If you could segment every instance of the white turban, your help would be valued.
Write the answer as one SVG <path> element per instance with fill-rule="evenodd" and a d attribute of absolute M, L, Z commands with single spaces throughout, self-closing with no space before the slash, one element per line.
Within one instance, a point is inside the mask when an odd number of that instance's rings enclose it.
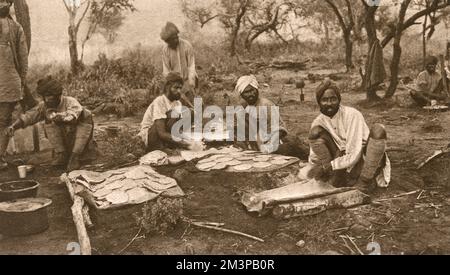
<path fill-rule="evenodd" d="M 249 75 L 245 76 L 242 76 L 237 82 L 237 84 L 235 90 L 240 96 L 248 86 L 251 86 L 256 89 L 259 89 L 259 84 L 255 76 L 253 75 Z"/>

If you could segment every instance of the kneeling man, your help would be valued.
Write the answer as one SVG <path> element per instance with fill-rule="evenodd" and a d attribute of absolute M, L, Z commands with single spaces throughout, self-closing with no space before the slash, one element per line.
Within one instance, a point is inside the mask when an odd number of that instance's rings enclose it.
<path fill-rule="evenodd" d="M 185 141 L 176 141 L 172 136 L 172 126 L 178 121 L 179 117 L 175 118 L 172 117 L 173 110 L 181 115 L 182 105 L 180 101 L 184 81 L 181 75 L 175 72 L 170 72 L 166 77 L 163 89 L 163 94 L 156 98 L 150 105 L 144 115 L 141 125 L 141 130 L 139 135 L 145 144 L 147 152 L 158 150 L 173 149 L 190 149 L 191 144 Z"/>
<path fill-rule="evenodd" d="M 93 136 L 94 124 L 91 112 L 82 106 L 75 98 L 67 96 L 62 96 L 63 88 L 61 83 L 50 76 L 38 81 L 37 92 L 43 97 L 43 101 L 35 107 L 24 114 L 7 129 L 8 135 L 12 136 L 15 130 L 35 124 L 41 121 L 45 121 L 44 128 L 47 136 L 54 149 L 53 166 L 67 165 L 67 171 L 78 170 L 81 166 L 81 161 L 94 156 L 96 152 L 95 144 L 93 140 Z"/>
<path fill-rule="evenodd" d="M 242 105 L 245 110 L 245 115 L 246 137 L 246 141 L 238 140 L 236 145 L 246 150 L 248 149 L 253 150 L 260 151 L 264 153 L 271 153 L 297 157 L 306 160 L 309 154 L 309 150 L 307 144 L 303 142 L 299 137 L 289 134 L 279 113 L 279 108 L 270 100 L 260 94 L 259 83 L 254 75 L 247 75 L 240 78 L 237 83 L 235 90 L 242 99 Z M 253 134 L 250 120 L 257 122 Z"/>
<path fill-rule="evenodd" d="M 316 97 L 321 113 L 313 122 L 309 137 L 310 145 L 310 162 L 314 165 L 308 176 L 327 181 L 331 179 L 333 185 L 353 185 L 365 193 L 371 193 L 377 185 L 386 187 L 390 181 L 390 163 L 385 152 L 386 148 L 387 134 L 383 125 L 375 124 L 370 130 L 362 114 L 354 108 L 341 105 L 341 95 L 337 86 L 329 80 L 325 80 L 317 90 Z"/>

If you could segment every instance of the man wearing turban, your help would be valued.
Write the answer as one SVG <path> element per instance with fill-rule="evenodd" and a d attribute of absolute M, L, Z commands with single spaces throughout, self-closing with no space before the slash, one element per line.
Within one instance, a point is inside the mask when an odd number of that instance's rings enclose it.
<path fill-rule="evenodd" d="M 447 95 L 443 91 L 442 79 L 440 73 L 436 71 L 436 69 L 438 62 L 438 58 L 434 56 L 428 56 L 425 60 L 425 70 L 419 74 L 413 87 L 410 87 L 411 91 L 410 92 L 412 98 L 418 105 L 422 107 L 428 105 L 430 105 L 432 100 L 441 101 L 445 103 L 447 99 Z"/>
<path fill-rule="evenodd" d="M 245 137 L 249 138 L 244 141 L 238 139 L 236 144 L 243 149 L 248 150 L 246 149 L 261 151 L 265 153 L 272 153 L 297 157 L 303 159 L 308 159 L 308 146 L 297 137 L 289 135 L 284 123 L 280 116 L 278 107 L 270 100 L 260 95 L 259 84 L 254 74 L 240 77 L 236 85 L 235 92 L 242 98 L 243 102 L 242 106 L 245 108 L 245 114 L 241 116 L 237 115 L 237 118 L 241 117 L 245 117 L 245 122 L 246 130 Z M 251 131 L 251 126 L 250 119 L 258 123 L 255 131 Z M 234 127 L 238 126 L 237 120 Z M 273 120 L 276 120 L 274 125 Z M 237 134 L 237 129 L 234 133 Z"/>
<path fill-rule="evenodd" d="M 8 166 L 7 165 L 4 158 L 9 141 L 9 137 L 4 135 L 5 130 L 12 121 L 12 114 L 17 103 L 23 99 L 23 92 L 22 88 L 26 79 L 28 67 L 28 49 L 24 32 L 21 26 L 10 18 L 10 9 L 12 4 L 12 0 L 0 0 L 0 171 Z"/>
<path fill-rule="evenodd" d="M 52 165 L 55 166 L 67 165 L 67 171 L 79 170 L 82 161 L 91 158 L 95 155 L 95 145 L 93 139 L 94 124 L 91 112 L 82 106 L 75 98 L 62 95 L 63 89 L 62 84 L 57 80 L 50 76 L 38 81 L 37 90 L 38 94 L 43 97 L 43 101 L 35 107 L 24 114 L 7 129 L 7 135 L 12 136 L 15 130 L 35 124 L 41 121 L 45 121 L 44 128 L 47 136 L 54 149 L 54 153 Z"/>
<path fill-rule="evenodd" d="M 186 40 L 179 38 L 179 30 L 176 25 L 171 22 L 167 22 L 166 26 L 161 30 L 161 38 L 166 44 L 163 48 L 162 52 L 163 70 L 163 76 L 166 77 L 171 72 L 176 72 L 180 74 L 184 82 L 182 97 L 181 99 L 184 104 L 189 107 L 193 107 L 192 103 L 195 95 L 195 90 L 198 85 L 198 78 L 196 70 L 194 50 L 191 44 Z"/>
<path fill-rule="evenodd" d="M 373 191 L 377 184 L 381 187 L 387 187 L 390 181 L 390 162 L 385 152 L 386 146 L 387 134 L 383 125 L 375 124 L 370 130 L 362 114 L 354 108 L 341 105 L 341 95 L 338 87 L 331 80 L 327 79 L 319 86 L 316 92 L 316 98 L 319 105 L 321 114 L 312 123 L 309 139 L 310 143 L 310 162 L 313 166 L 308 176 L 321 180 L 328 181 L 337 186 L 353 185 L 366 193 Z"/>
<path fill-rule="evenodd" d="M 189 149 L 190 145 L 188 142 L 175 140 L 172 136 L 172 128 L 179 118 L 171 116 L 174 113 L 181 114 L 182 103 L 180 102 L 181 96 L 181 92 L 183 85 L 183 79 L 179 73 L 171 72 L 166 76 L 163 90 L 163 94 L 156 98 L 147 109 L 141 123 L 141 129 L 139 136 L 144 143 L 148 152 L 157 150 L 174 149 L 180 148 L 185 149 Z"/>

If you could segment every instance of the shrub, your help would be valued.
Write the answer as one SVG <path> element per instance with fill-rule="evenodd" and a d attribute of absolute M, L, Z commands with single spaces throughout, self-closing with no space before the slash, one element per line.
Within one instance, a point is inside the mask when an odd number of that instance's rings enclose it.
<path fill-rule="evenodd" d="M 173 230 L 176 225 L 181 219 L 183 215 L 183 203 L 182 199 L 177 199 L 165 198 L 159 197 L 156 202 L 152 202 L 145 204 L 142 210 L 142 216 L 135 216 L 136 221 L 138 225 L 143 228 L 146 234 L 155 234 L 166 235 L 168 231 Z"/>

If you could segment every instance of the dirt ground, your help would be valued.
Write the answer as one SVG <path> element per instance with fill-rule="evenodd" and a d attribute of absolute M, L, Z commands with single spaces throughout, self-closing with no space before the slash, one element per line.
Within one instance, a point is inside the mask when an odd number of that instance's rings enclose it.
<path fill-rule="evenodd" d="M 227 176 L 223 174 L 206 175 L 196 174 L 178 182 L 186 194 L 184 213 L 186 217 L 207 221 L 225 223 L 225 228 L 237 230 L 262 238 L 265 242 L 261 243 L 238 236 L 192 227 L 185 223 L 179 223 L 175 229 L 165 236 L 149 236 L 137 238 L 123 253 L 128 254 L 285 254 L 321 254 L 332 251 L 343 254 L 368 254 L 372 252 L 368 244 L 372 242 L 378 243 L 382 254 L 450 254 L 450 199 L 448 191 L 438 186 L 425 186 L 417 170 L 417 163 L 435 150 L 448 146 L 450 133 L 450 113 L 433 113 L 409 107 L 401 107 L 397 104 L 380 104 L 371 107 L 361 103 L 365 96 L 358 93 L 349 92 L 343 94 L 343 104 L 356 107 L 362 111 L 369 125 L 376 123 L 385 124 L 389 135 L 389 153 L 393 168 L 391 186 L 384 190 L 377 190 L 372 199 L 381 201 L 377 203 L 346 210 L 333 210 L 314 216 L 281 221 L 268 217 L 258 217 L 249 214 L 234 198 L 236 187 L 233 180 L 236 176 Z M 22 238 L 0 237 L 0 254 L 69 254 L 67 244 L 78 241 L 70 209 L 71 201 L 64 185 L 58 185 L 61 172 L 46 168 L 37 168 L 32 177 L 42 184 L 38 196 L 51 198 L 53 203 L 49 210 L 50 226 L 49 230 L 39 235 Z M 262 93 L 277 103 L 281 97 L 281 113 L 290 131 L 306 138 L 310 124 L 319 111 L 312 92 L 317 83 L 307 82 L 306 102 L 299 102 L 299 91 L 292 85 L 283 85 L 286 78 L 299 76 L 291 72 L 274 70 L 269 88 L 263 88 Z M 128 224 L 114 229 L 96 228 L 90 231 L 94 254 L 117 254 L 131 241 L 139 229 Z M 140 117 L 117 120 L 116 124 L 138 127 Z M 12 170 L 0 173 L 1 182 L 16 179 L 16 171 Z M 399 90 L 397 102 L 406 97 L 406 90 Z M 101 125 L 112 124 L 105 118 L 98 118 L 97 123 Z M 394 198 L 395 195 L 417 190 L 415 194 Z M 349 77 L 339 81 L 342 86 L 348 85 Z M 295 244 L 302 240 L 306 243 L 300 247 Z M 170 175 L 174 170 L 161 172 Z M 347 236 L 353 240 L 353 245 Z"/>

